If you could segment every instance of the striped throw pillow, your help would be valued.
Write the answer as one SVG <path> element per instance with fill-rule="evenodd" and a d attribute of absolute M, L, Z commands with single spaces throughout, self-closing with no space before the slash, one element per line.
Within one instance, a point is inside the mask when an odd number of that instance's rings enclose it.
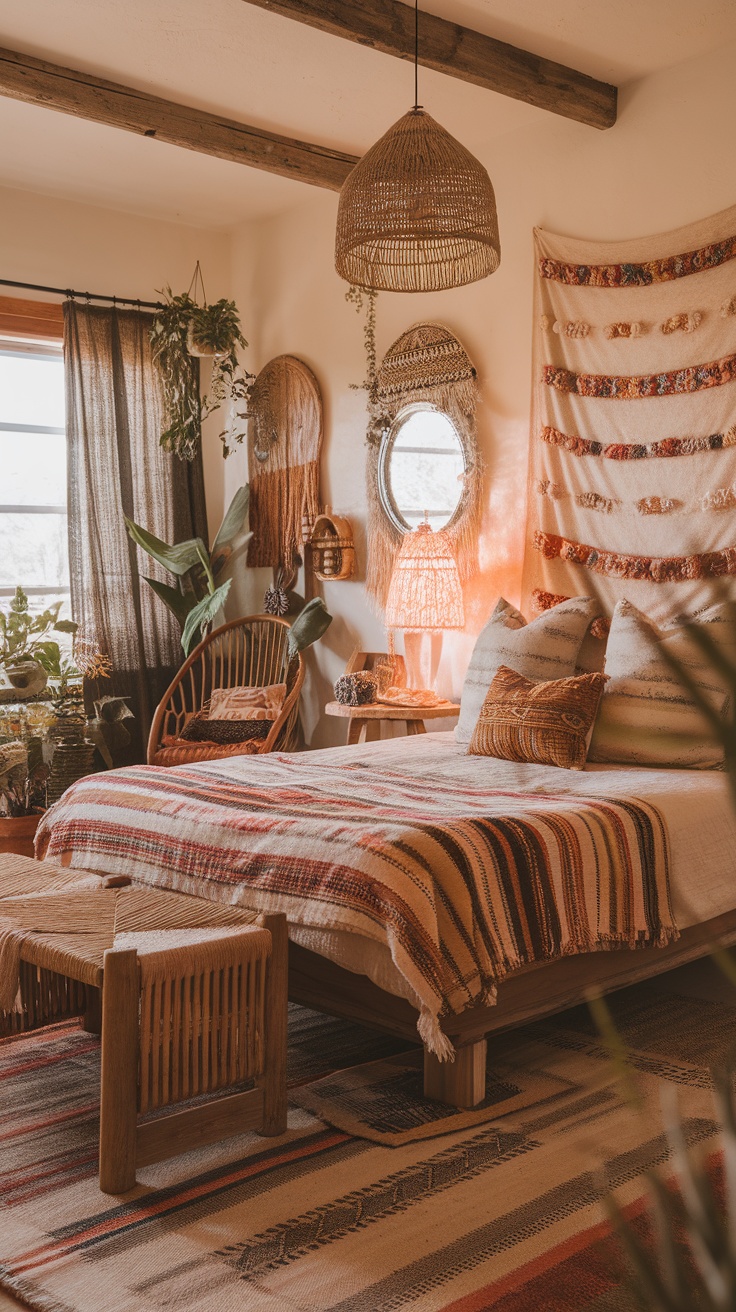
<path fill-rule="evenodd" d="M 609 675 L 591 744 L 589 761 L 701 769 L 722 766 L 724 751 L 700 709 L 662 654 L 665 648 L 683 668 L 718 714 L 726 714 L 728 687 L 687 631 L 683 621 L 664 629 L 655 628 L 628 600 L 618 602 L 612 619 L 605 660 L 605 672 Z M 733 606 L 726 601 L 694 616 L 692 622 L 707 625 L 709 634 L 725 656 L 736 659 L 736 631 Z"/>
<path fill-rule="evenodd" d="M 592 598 L 571 598 L 544 612 L 528 624 L 521 614 L 501 597 L 486 625 L 479 635 L 469 664 L 462 692 L 460 713 L 455 735 L 457 743 L 468 746 L 486 694 L 499 666 L 504 665 L 536 682 L 567 677 L 575 673 L 579 651 L 591 622 L 600 612 L 599 604 Z"/>
<path fill-rule="evenodd" d="M 603 691 L 606 676 L 601 673 L 588 673 L 552 681 L 535 682 L 501 665 L 485 697 L 469 748 L 469 754 L 491 756 L 512 761 L 580 770 L 585 764 L 589 740 Z"/>

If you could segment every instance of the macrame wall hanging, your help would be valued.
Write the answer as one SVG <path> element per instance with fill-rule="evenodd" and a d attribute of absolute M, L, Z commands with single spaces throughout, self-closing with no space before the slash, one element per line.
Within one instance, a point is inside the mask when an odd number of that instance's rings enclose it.
<path fill-rule="evenodd" d="M 597 595 L 606 616 L 623 596 L 658 622 L 708 606 L 736 574 L 736 316 L 736 207 L 676 232 L 626 243 L 584 243 L 537 230 L 528 528 L 524 572 L 525 602 L 533 611 L 570 595 Z"/>
<path fill-rule="evenodd" d="M 248 562 L 249 566 L 271 566 L 284 578 L 292 578 L 319 511 L 319 464 L 323 430 L 321 393 L 316 378 L 305 364 L 294 356 L 282 355 L 271 360 L 259 373 L 253 385 L 249 409 L 251 417 L 249 433 L 250 527 L 254 535 L 249 545 Z"/>
<path fill-rule="evenodd" d="M 477 401 L 477 380 L 476 371 L 462 345 L 449 329 L 436 323 L 420 323 L 401 335 L 392 345 L 378 368 L 373 389 L 368 437 L 367 484 L 369 518 L 368 539 L 367 591 L 380 607 L 385 604 L 393 566 L 403 535 L 387 513 L 381 501 L 379 472 L 381 448 L 396 417 L 407 406 L 418 401 L 430 404 L 448 415 L 457 432 L 464 450 L 465 472 L 460 502 L 446 530 L 463 582 L 477 570 L 477 551 L 481 514 L 481 465 L 475 438 L 475 416 Z"/>

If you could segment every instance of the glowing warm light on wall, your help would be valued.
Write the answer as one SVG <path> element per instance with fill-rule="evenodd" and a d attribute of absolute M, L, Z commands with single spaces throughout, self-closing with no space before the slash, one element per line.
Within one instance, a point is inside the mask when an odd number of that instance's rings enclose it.
<path fill-rule="evenodd" d="M 443 531 L 434 532 L 428 524 L 422 523 L 413 532 L 405 535 L 394 565 L 386 606 L 386 623 L 388 628 L 401 628 L 409 632 L 461 629 L 464 624 L 463 598 L 458 569 L 447 536 Z"/>

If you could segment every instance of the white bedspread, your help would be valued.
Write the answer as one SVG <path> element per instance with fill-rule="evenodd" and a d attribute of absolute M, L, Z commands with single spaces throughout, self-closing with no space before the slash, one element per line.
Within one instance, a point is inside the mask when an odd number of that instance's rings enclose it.
<path fill-rule="evenodd" d="M 392 765 L 420 781 L 439 769 L 457 782 L 466 777 L 477 789 L 479 773 L 490 788 L 532 793 L 548 792 L 645 799 L 659 809 L 667 825 L 670 846 L 672 902 L 678 928 L 707 921 L 736 908 L 736 815 L 726 774 L 720 771 L 661 769 L 591 764 L 583 771 L 520 764 L 493 758 L 468 757 L 465 748 L 456 744 L 452 733 L 438 732 L 421 736 L 400 738 L 354 747 L 330 749 L 330 760 L 339 751 L 346 763 L 380 761 L 383 767 Z M 291 926 L 290 938 L 353 971 L 367 975 L 379 986 L 418 1005 L 386 949 L 374 941 L 308 927 Z M 315 752 L 309 756 L 315 762 L 325 752 Z"/>
<path fill-rule="evenodd" d="M 467 754 L 450 733 L 443 732 L 304 754 L 292 759 L 295 771 L 283 768 L 289 759 L 278 755 L 236 757 L 196 766 L 196 803 L 182 776 L 182 790 L 177 790 L 176 769 L 165 786 L 162 772 L 135 769 L 81 781 L 47 814 L 39 830 L 39 848 L 57 857 L 71 857 L 73 865 L 112 872 L 129 870 L 145 881 L 195 892 L 199 846 L 205 843 L 205 864 L 223 842 L 223 856 L 215 862 L 231 892 L 243 905 L 287 911 L 292 939 L 419 1006 L 414 979 L 409 980 L 369 915 L 362 930 L 355 916 L 336 916 L 332 897 L 309 896 L 309 867 L 324 860 L 337 861 L 345 837 L 339 804 L 341 771 L 344 766 L 346 804 L 371 807 L 380 821 L 382 795 L 388 817 L 395 815 L 399 793 L 410 832 L 413 816 L 430 817 L 432 798 L 436 796 L 438 824 L 444 816 L 525 818 L 532 814 L 554 814 L 566 800 L 589 798 L 589 802 L 635 804 L 657 816 L 669 840 L 669 893 L 676 925 L 681 929 L 736 909 L 736 820 L 725 773 L 591 765 L 583 772 L 511 763 Z M 300 807 L 312 795 L 317 816 L 330 816 L 326 854 L 321 828 L 305 822 L 313 844 L 301 878 L 300 896 L 268 903 L 237 875 L 238 862 L 250 860 L 249 833 L 269 858 L 261 867 L 266 880 L 280 850 L 282 820 L 282 802 L 288 807 L 290 787 L 296 788 Z M 594 924 L 601 872 L 587 857 L 581 871 Z M 279 798 L 275 816 L 258 810 L 259 794 Z M 288 893 L 293 892 L 290 874 L 298 853 L 291 842 L 285 876 Z M 177 874 L 167 866 L 167 849 L 177 855 Z M 246 809 L 242 821 L 234 819 L 241 795 Z M 209 894 L 213 871 L 208 867 L 203 886 Z M 211 773 L 213 801 L 210 808 L 207 778 Z M 407 872 L 413 896 L 418 887 Z"/>

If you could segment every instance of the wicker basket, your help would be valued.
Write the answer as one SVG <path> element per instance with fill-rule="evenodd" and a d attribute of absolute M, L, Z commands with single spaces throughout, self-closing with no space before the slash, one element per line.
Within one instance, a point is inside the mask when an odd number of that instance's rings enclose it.
<path fill-rule="evenodd" d="M 60 743 L 55 747 L 48 784 L 48 805 L 55 804 L 70 785 L 92 772 L 95 749 L 94 744 L 83 740 L 82 742 Z"/>

